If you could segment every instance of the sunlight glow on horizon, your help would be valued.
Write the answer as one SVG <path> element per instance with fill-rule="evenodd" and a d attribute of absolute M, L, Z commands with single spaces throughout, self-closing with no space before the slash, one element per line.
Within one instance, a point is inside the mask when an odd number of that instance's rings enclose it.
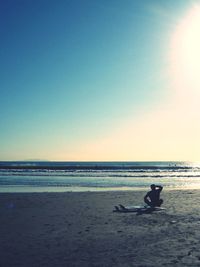
<path fill-rule="evenodd" d="M 199 74 L 200 64 L 200 5 L 194 5 L 179 22 L 176 26 L 172 35 L 170 46 L 170 54 L 168 55 L 170 59 L 170 80 L 169 85 L 171 93 L 171 98 L 169 102 L 159 104 L 151 110 L 149 114 L 140 114 L 137 120 L 129 121 L 125 122 L 121 129 L 116 130 L 109 136 L 97 142 L 92 142 L 84 146 L 80 153 L 81 159 L 89 160 L 92 154 L 95 160 L 112 160 L 113 157 L 117 160 L 139 160 L 143 161 L 148 160 L 173 160 L 200 161 L 200 144 L 199 140 L 200 132 L 200 109 L 199 105 L 200 89 L 200 78 Z"/>
<path fill-rule="evenodd" d="M 125 161 L 131 160 L 136 161 L 171 160 L 200 161 L 200 146 L 199 141 L 200 131 L 199 116 L 200 110 L 198 101 L 200 96 L 200 78 L 199 74 L 200 64 L 200 6 L 194 5 L 176 25 L 172 34 L 171 42 L 169 45 L 171 53 L 167 56 L 171 59 L 169 67 L 171 76 L 170 77 L 169 86 L 171 94 L 171 98 L 151 107 L 149 111 L 145 110 L 145 107 L 142 108 L 135 119 L 127 118 L 120 125 L 116 125 L 111 132 L 99 138 L 85 142 L 81 145 L 72 151 L 60 150 L 54 155 L 56 160 L 65 160 L 86 161 L 90 160 L 99 161 L 110 161 L 114 160 Z"/>

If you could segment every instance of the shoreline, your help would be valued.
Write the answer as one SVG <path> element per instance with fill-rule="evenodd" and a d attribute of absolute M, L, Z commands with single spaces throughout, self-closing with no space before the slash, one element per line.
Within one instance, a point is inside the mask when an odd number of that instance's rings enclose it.
<path fill-rule="evenodd" d="M 161 196 L 164 200 L 163 206 L 167 210 L 139 215 L 135 213 L 113 213 L 113 207 L 118 204 L 139 205 L 143 202 L 143 197 L 148 189 L 144 191 L 81 192 L 63 192 L 57 193 L 53 192 L 39 193 L 0 193 L 0 202 L 1 224 L 0 233 L 1 237 L 0 248 L 0 266 L 9 267 L 33 267 L 38 266 L 51 267 L 56 266 L 89 267 L 128 266 L 139 267 L 143 266 L 148 267 L 159 266 L 200 266 L 199 252 L 200 248 L 199 240 L 200 234 L 200 213 L 198 204 L 200 200 L 200 190 L 163 190 Z"/>
<path fill-rule="evenodd" d="M 107 193 L 118 192 L 137 192 L 148 191 L 151 189 L 147 186 L 143 187 L 109 187 L 105 188 L 97 187 L 99 188 L 91 187 L 43 187 L 39 187 L 29 186 L 31 187 L 25 186 L 1 186 L 0 189 L 0 194 L 9 193 L 7 194 L 14 193 L 25 193 L 29 194 L 34 193 L 85 193 L 89 192 L 100 193 L 109 192 Z M 192 186 L 190 187 L 170 187 L 164 186 L 162 191 L 182 191 L 199 190 L 200 192 L 200 188 Z"/>

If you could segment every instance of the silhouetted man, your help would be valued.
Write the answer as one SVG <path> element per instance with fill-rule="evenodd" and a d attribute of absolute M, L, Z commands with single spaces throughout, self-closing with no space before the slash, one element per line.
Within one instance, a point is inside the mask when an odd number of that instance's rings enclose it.
<path fill-rule="evenodd" d="M 162 191 L 163 187 L 158 185 L 153 184 L 149 187 L 151 187 L 151 191 L 150 191 L 146 194 L 144 198 L 144 202 L 148 205 L 152 207 L 160 207 L 163 202 L 162 198 L 161 200 L 160 197 L 160 192 Z"/>

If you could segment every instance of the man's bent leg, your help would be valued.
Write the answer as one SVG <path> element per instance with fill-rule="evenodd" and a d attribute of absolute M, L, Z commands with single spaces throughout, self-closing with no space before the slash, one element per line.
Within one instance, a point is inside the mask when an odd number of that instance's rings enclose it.
<path fill-rule="evenodd" d="M 161 199 L 158 201 L 158 205 L 156 206 L 160 207 L 163 203 L 164 202 L 163 199 Z"/>

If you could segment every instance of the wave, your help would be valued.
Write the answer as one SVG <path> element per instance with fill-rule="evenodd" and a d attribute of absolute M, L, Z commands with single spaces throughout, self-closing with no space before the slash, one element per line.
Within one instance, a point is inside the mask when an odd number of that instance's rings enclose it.
<path fill-rule="evenodd" d="M 128 187 L 147 187 L 152 183 L 161 184 L 168 187 L 173 187 L 189 185 L 194 185 L 195 189 L 200 183 L 200 167 L 197 165 L 191 164 L 184 162 L 0 162 L 0 186 L 20 186 L 41 187 L 65 187 L 70 188 L 74 187 L 103 188 Z"/>
<path fill-rule="evenodd" d="M 45 171 L 68 171 L 72 172 L 79 171 L 111 171 L 123 172 L 125 171 L 130 172 L 134 171 L 135 172 L 147 172 L 158 171 L 177 172 L 200 171 L 200 167 L 192 164 L 180 162 L 139 162 L 0 162 L 0 170 L 3 171 L 7 170 L 14 171 Z"/>

